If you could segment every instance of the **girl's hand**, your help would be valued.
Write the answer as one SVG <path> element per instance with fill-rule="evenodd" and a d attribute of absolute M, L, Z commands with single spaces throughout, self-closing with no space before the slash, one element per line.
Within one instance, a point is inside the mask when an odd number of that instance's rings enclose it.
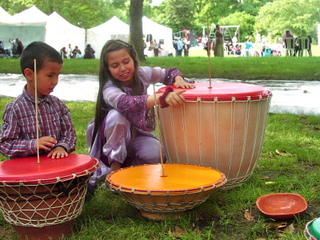
<path fill-rule="evenodd" d="M 181 94 L 187 90 L 179 90 L 181 91 L 173 92 L 169 92 L 167 96 L 165 98 L 165 102 L 171 107 L 180 107 L 185 101 L 184 97 Z"/>
<path fill-rule="evenodd" d="M 178 88 L 195 88 L 195 85 L 184 81 L 184 79 L 180 76 L 176 76 L 175 79 L 175 81 L 173 85 Z"/>

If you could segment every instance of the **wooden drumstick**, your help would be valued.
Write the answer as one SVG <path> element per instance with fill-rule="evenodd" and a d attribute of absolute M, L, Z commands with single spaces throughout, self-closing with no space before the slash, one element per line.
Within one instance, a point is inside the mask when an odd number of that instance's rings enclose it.
<path fill-rule="evenodd" d="M 155 110 L 154 108 L 155 112 L 156 124 L 158 125 L 159 133 L 159 145 L 160 157 L 162 170 L 162 174 L 161 177 L 165 177 L 168 175 L 165 175 L 164 168 L 163 158 L 162 147 L 162 141 L 160 127 L 160 122 L 158 112 L 158 105 L 156 104 L 157 102 L 155 86 L 155 82 L 153 85 L 154 98 L 155 102 Z"/>
<path fill-rule="evenodd" d="M 39 132 L 38 115 L 38 101 L 37 84 L 37 74 L 36 59 L 34 59 L 34 80 L 35 96 L 35 115 L 36 133 L 36 139 L 37 157 L 37 163 L 40 163 L 39 143 Z"/>
<path fill-rule="evenodd" d="M 208 37 L 208 46 L 207 44 L 208 50 L 207 48 L 208 54 L 208 66 L 209 82 L 209 87 L 207 88 L 211 89 L 212 88 L 211 83 L 211 78 L 212 74 L 211 69 L 211 59 L 210 55 L 211 55 L 210 49 L 211 51 L 210 35 L 209 24 L 208 19 L 208 15 L 207 17 L 207 21 Z"/>

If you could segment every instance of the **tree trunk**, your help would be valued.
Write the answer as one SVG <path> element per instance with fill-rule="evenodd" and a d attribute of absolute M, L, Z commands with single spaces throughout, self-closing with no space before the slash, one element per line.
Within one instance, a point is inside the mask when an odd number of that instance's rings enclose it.
<path fill-rule="evenodd" d="M 134 47 L 137 53 L 139 60 L 140 61 L 146 60 L 145 59 L 144 53 L 143 34 L 142 26 L 143 6 L 143 0 L 131 0 L 130 3 L 130 42 Z"/>

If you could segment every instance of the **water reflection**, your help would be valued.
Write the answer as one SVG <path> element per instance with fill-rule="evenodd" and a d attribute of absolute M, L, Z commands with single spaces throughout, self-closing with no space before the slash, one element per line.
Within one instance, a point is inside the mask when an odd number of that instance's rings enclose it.
<path fill-rule="evenodd" d="M 212 79 L 212 82 L 217 81 L 237 82 L 261 85 L 264 86 L 273 93 L 271 104 L 270 112 L 279 113 L 311 114 L 320 115 L 320 95 L 318 94 L 320 91 L 320 81 L 297 81 L 275 80 L 252 80 L 248 81 L 221 79 Z M 59 83 L 52 94 L 58 97 L 62 100 L 69 101 L 95 101 L 98 90 L 98 76 L 86 75 L 62 74 L 60 77 Z M 0 95 L 14 97 L 20 94 L 25 83 L 24 77 L 20 74 L 0 74 Z M 198 82 L 209 81 L 206 79 L 192 79 Z M 153 88 L 148 89 L 149 94 L 152 94 Z M 163 85 L 157 85 L 157 88 L 161 87 Z"/>

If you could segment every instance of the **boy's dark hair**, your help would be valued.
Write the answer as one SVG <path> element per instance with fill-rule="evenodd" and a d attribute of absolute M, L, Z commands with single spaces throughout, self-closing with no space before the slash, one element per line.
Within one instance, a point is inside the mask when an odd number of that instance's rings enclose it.
<path fill-rule="evenodd" d="M 43 65 L 46 61 L 60 63 L 58 64 L 63 64 L 63 60 L 59 52 L 49 45 L 43 42 L 32 42 L 23 50 L 20 61 L 20 65 L 22 73 L 24 74 L 24 70 L 27 68 L 34 69 L 34 59 L 36 59 L 37 68 L 37 72 L 39 72 L 43 66 Z"/>

